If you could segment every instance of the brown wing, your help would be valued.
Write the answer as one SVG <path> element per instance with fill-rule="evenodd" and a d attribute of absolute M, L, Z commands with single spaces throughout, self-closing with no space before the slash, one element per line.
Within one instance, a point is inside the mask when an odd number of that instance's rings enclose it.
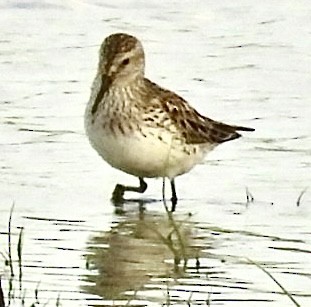
<path fill-rule="evenodd" d="M 171 122 L 176 125 L 179 131 L 181 131 L 181 136 L 185 139 L 187 144 L 201 144 L 205 143 L 218 144 L 241 137 L 241 135 L 236 131 L 254 131 L 254 129 L 240 126 L 231 126 L 208 118 L 201 115 L 182 98 L 172 92 L 163 89 L 152 83 L 151 85 L 158 88 L 156 90 L 162 92 L 156 97 L 161 97 L 160 102 L 162 108 L 169 117 Z"/>

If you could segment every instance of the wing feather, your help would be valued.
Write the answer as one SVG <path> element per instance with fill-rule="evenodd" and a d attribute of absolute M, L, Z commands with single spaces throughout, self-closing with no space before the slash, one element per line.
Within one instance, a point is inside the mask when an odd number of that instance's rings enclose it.
<path fill-rule="evenodd" d="M 183 98 L 172 92 L 159 87 L 159 86 L 146 79 L 149 84 L 148 87 L 153 89 L 155 93 L 152 100 L 156 99 L 159 100 L 159 107 L 162 108 L 171 124 L 176 126 L 176 131 L 179 131 L 180 137 L 184 138 L 187 144 L 197 144 L 210 143 L 215 145 L 239 138 L 242 135 L 237 131 L 254 131 L 253 128 L 225 124 L 211 119 L 202 115 L 189 105 Z"/>

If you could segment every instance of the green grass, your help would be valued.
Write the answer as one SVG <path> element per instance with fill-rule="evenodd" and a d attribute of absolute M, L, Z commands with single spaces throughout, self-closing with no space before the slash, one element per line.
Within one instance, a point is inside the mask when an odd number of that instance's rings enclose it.
<path fill-rule="evenodd" d="M 18 300 L 18 304 L 26 307 L 25 298 L 26 294 L 26 290 L 22 288 L 23 268 L 23 244 L 24 228 L 19 228 L 18 240 L 16 246 L 16 255 L 15 257 L 13 237 L 12 235 L 13 225 L 12 221 L 13 219 L 13 213 L 15 205 L 14 206 L 14 202 L 11 208 L 9 216 L 7 237 L 8 239 L 7 244 L 7 252 L 0 252 L 0 254 L 3 258 L 5 265 L 9 267 L 9 275 L 7 279 L 2 279 L 8 283 L 8 292 L 6 296 L 7 300 L 7 306 L 5 303 L 5 298 L 2 287 L 1 278 L 0 274 L 0 307 L 13 306 Z M 47 306 L 48 302 L 41 304 L 39 302 L 39 282 L 34 292 L 34 296 L 33 303 L 29 305 L 29 307 L 36 306 L 36 307 L 43 306 Z M 59 295 L 54 306 L 61 306 Z M 15 292 L 16 288 L 18 289 L 20 294 L 17 296 L 15 296 Z M 16 278 L 15 270 L 19 271 L 18 272 L 18 278 Z"/>

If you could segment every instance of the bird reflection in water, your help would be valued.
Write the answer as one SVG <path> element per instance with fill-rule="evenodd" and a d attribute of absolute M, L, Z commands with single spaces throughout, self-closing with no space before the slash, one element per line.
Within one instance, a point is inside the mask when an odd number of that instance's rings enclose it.
<path fill-rule="evenodd" d="M 136 293 L 137 291 L 142 290 L 148 285 L 148 289 L 152 289 L 153 280 L 159 278 L 164 280 L 163 287 L 167 278 L 177 278 L 184 275 L 188 259 L 197 257 L 198 251 L 195 247 L 189 248 L 192 244 L 191 225 L 190 216 L 178 215 L 173 217 L 172 213 L 168 210 L 162 213 L 156 212 L 146 212 L 144 209 L 144 200 L 139 200 L 138 203 L 140 210 L 131 203 L 131 209 L 125 211 L 118 207 L 118 212 L 122 214 L 122 220 L 108 231 L 96 235 L 89 240 L 88 247 L 87 263 L 92 274 L 86 277 L 90 284 L 85 290 L 92 294 L 98 295 L 108 300 L 120 300 L 129 299 L 129 291 Z"/>

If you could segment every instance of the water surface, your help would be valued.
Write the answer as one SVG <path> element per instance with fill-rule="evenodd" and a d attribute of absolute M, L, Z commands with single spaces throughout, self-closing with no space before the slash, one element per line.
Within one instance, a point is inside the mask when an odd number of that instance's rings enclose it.
<path fill-rule="evenodd" d="M 254 261 L 273 275 L 302 307 L 311 305 L 310 208 L 311 155 L 310 118 L 310 22 L 311 5 L 306 1 L 285 1 L 281 5 L 263 0 L 259 6 L 242 0 L 237 1 L 171 2 L 160 6 L 156 2 L 128 1 L 5 1 L 1 3 L 0 76 L 0 151 L 0 187 L 1 195 L 0 218 L 0 251 L 3 255 L 0 270 L 5 299 L 13 306 L 21 306 L 24 297 L 28 307 L 38 299 L 39 305 L 55 306 L 58 299 L 63 306 L 99 306 L 125 304 L 136 306 L 184 305 L 239 306 L 294 306 L 292 302 L 264 272 L 250 261 Z M 179 93 L 201 112 L 215 119 L 256 128 L 256 132 L 218 148 L 190 173 L 175 180 L 180 200 L 173 217 L 166 212 L 162 199 L 161 180 L 148 180 L 149 188 L 141 199 L 127 203 L 123 208 L 115 208 L 109 200 L 115 183 L 137 184 L 137 179 L 112 169 L 99 158 L 87 142 L 83 127 L 83 115 L 97 63 L 97 54 L 100 43 L 109 34 L 121 31 L 134 34 L 143 41 L 147 57 L 146 71 L 149 78 Z M 12 253 L 15 275 L 10 291 L 10 268 L 6 266 L 9 212 L 15 203 L 12 222 Z M 22 276 L 20 282 L 16 248 L 21 227 L 23 229 Z M 246 186 L 254 199 L 247 201 Z"/>

